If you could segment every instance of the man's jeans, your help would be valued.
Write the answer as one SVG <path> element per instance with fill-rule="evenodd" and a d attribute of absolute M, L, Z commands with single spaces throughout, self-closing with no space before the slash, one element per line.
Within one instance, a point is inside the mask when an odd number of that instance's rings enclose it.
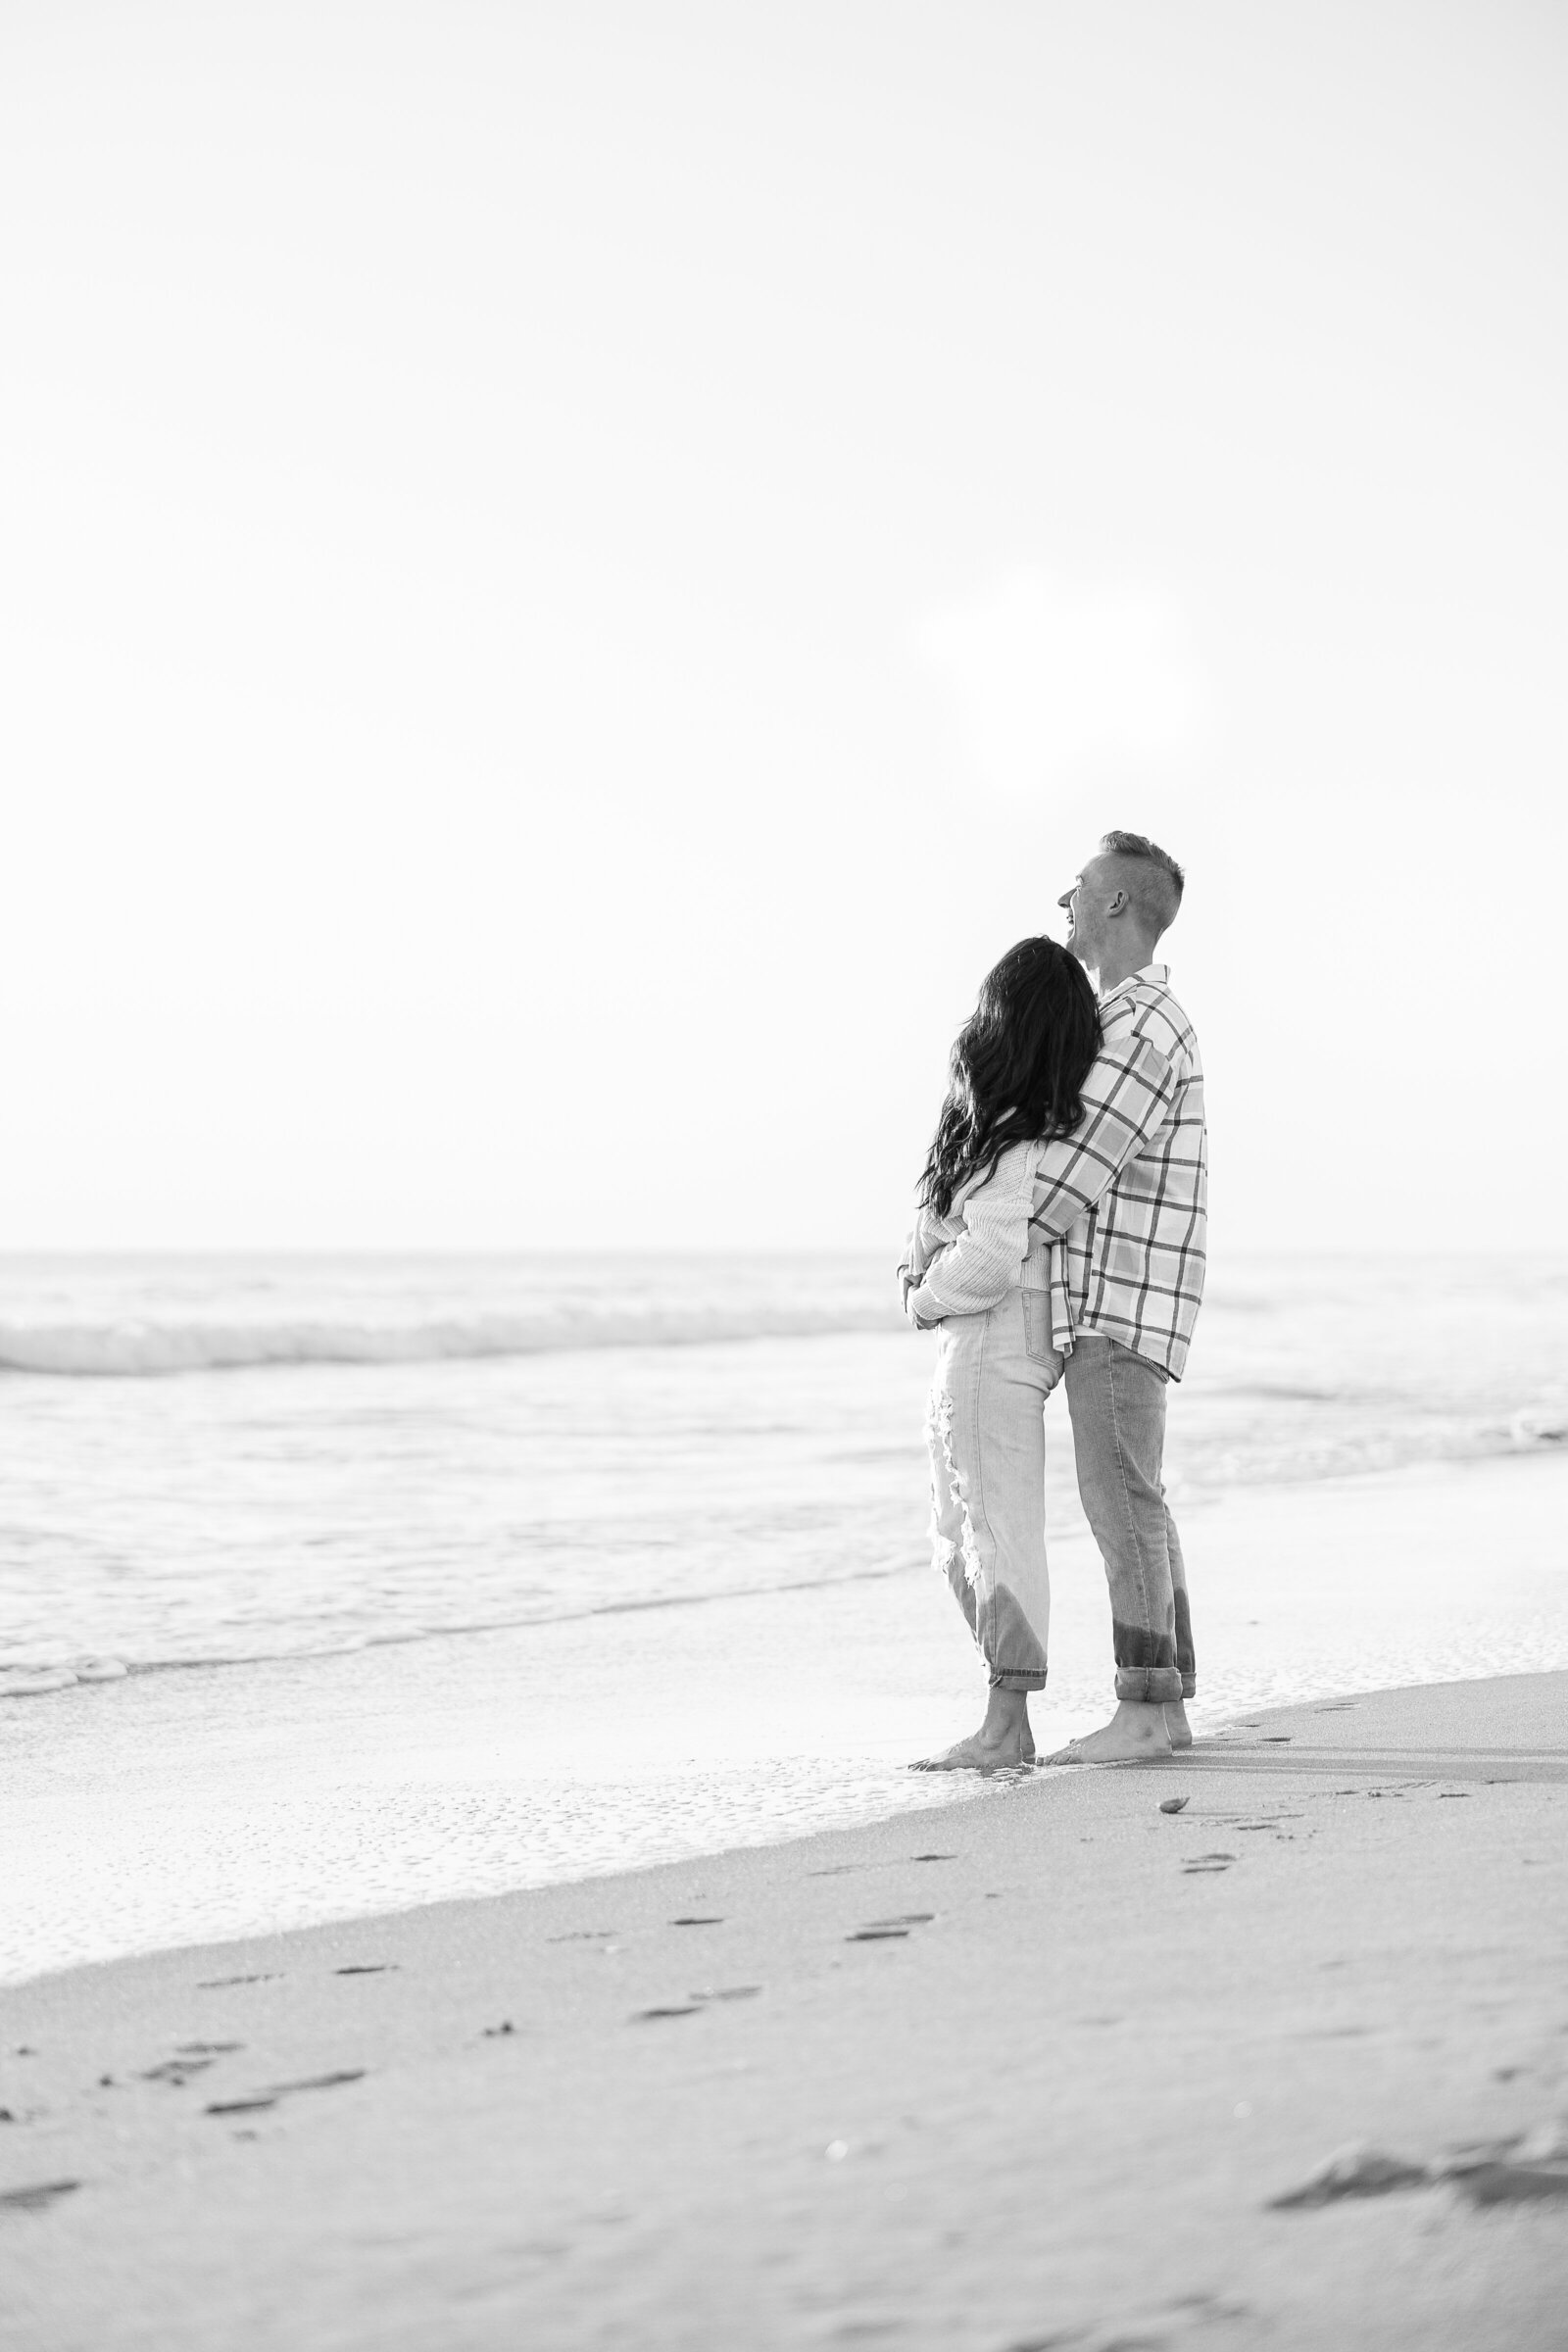
<path fill-rule="evenodd" d="M 1117 1699 L 1162 1702 L 1193 1695 L 1196 1690 L 1196 1666 L 1185 1570 L 1177 1530 L 1165 1503 L 1161 1477 L 1167 1378 L 1161 1370 L 1118 1342 L 1081 1332 L 1066 1361 L 1065 1386 L 1073 1432 L 1079 1494 L 1106 1570 L 1111 1605 Z"/>
<path fill-rule="evenodd" d="M 996 1687 L 1026 1692 L 1046 1686 L 1050 1597 L 1045 1534 L 1043 1407 L 1061 1377 L 1062 1357 L 1051 1347 L 1050 1297 L 1046 1292 L 1012 1290 L 989 1312 L 950 1316 L 939 1326 L 939 1348 L 926 1432 L 931 1457 L 934 1557 L 961 1607 Z"/>

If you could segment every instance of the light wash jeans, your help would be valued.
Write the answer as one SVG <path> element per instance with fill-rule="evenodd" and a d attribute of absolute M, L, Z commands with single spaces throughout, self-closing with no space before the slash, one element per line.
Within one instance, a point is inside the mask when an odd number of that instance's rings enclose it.
<path fill-rule="evenodd" d="M 1038 1690 L 1047 1683 L 1050 1596 L 1045 1529 L 1043 1407 L 1062 1376 L 1063 1359 L 1051 1345 L 1051 1300 L 1048 1292 L 1016 1290 L 984 1313 L 948 1316 L 938 1328 L 939 1347 L 926 1431 L 931 1457 L 934 1558 L 959 1602 L 989 1672 L 990 1684 L 1011 1690 Z"/>
<path fill-rule="evenodd" d="M 1195 1694 L 1196 1665 L 1185 1566 L 1174 1521 L 1163 1498 L 1162 1458 L 1168 1375 L 1117 1341 L 1080 1331 L 1067 1360 L 1065 1383 L 1081 1501 L 1105 1565 L 1111 1603 L 1116 1697 L 1160 1702 Z"/>
<path fill-rule="evenodd" d="M 938 1328 L 939 1348 L 926 1431 L 931 1459 L 934 1557 L 963 1610 L 994 1686 L 1028 1692 L 1047 1684 L 1050 1606 L 1044 1501 L 1044 1404 L 1063 1377 L 1064 1359 L 1051 1345 L 1050 1294 L 1019 1289 L 985 1313 L 948 1317 Z M 1166 1374 L 1119 1343 L 1082 1332 L 1064 1364 L 1080 1496 L 1105 1567 L 1111 1605 L 1116 1696 L 1158 1702 L 1195 1694 L 1196 1669 L 1185 1565 L 1161 1482 Z"/>

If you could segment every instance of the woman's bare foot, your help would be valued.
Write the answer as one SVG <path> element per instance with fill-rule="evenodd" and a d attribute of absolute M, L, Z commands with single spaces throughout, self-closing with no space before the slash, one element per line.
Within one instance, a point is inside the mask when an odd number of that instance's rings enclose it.
<path fill-rule="evenodd" d="M 1184 1700 L 1165 1701 L 1162 1710 L 1172 1751 L 1192 1747 L 1193 1738 L 1186 1714 Z"/>
<path fill-rule="evenodd" d="M 1026 1731 L 1022 1739 L 1014 1738 L 998 1742 L 987 1741 L 983 1731 L 958 1742 L 943 1754 L 915 1761 L 908 1769 L 919 1772 L 973 1770 L 984 1773 L 1022 1768 L 1034 1764 L 1036 1753 L 1032 1739 Z"/>
<path fill-rule="evenodd" d="M 941 1754 L 914 1762 L 909 1769 L 926 1772 L 972 1770 L 984 1773 L 1025 1768 L 1034 1764 L 1036 1751 L 1027 1711 L 1027 1692 L 991 1689 L 986 1717 L 979 1731 Z"/>
<path fill-rule="evenodd" d="M 1156 1759 L 1171 1754 L 1172 1744 L 1161 1704 L 1153 1702 L 1121 1700 L 1109 1724 L 1046 1758 L 1049 1764 L 1099 1763 Z"/>

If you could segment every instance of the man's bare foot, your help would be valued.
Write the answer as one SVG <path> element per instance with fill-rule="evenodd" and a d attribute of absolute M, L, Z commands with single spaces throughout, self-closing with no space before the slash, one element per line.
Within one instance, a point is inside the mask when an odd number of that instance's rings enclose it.
<path fill-rule="evenodd" d="M 1032 1737 L 1026 1723 L 1020 1732 L 1010 1731 L 998 1740 L 989 1740 L 984 1730 L 956 1743 L 943 1754 L 916 1761 L 908 1768 L 919 1773 L 969 1770 L 985 1773 L 1020 1769 L 1034 1764 L 1036 1753 Z"/>
<path fill-rule="evenodd" d="M 1110 1724 L 1046 1758 L 1049 1764 L 1102 1763 L 1155 1759 L 1170 1755 L 1172 1747 L 1162 1706 L 1155 1702 L 1120 1700 Z"/>
<path fill-rule="evenodd" d="M 1162 1710 L 1172 1751 L 1190 1748 L 1193 1743 L 1193 1737 L 1186 1714 L 1184 1700 L 1165 1701 Z"/>

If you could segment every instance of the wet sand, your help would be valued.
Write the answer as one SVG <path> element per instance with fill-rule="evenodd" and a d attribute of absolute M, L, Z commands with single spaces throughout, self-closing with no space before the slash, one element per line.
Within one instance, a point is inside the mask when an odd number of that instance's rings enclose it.
<path fill-rule="evenodd" d="M 1165 1766 L 1033 1774 L 982 1803 L 589 1882 L 78 1970 L 7 1992 L 0 2128 L 0 2314 L 12 2352 L 515 2348 L 892 2345 L 955 2352 L 1338 2345 L 1535 2351 L 1561 2342 L 1568 2286 L 1568 2150 L 1549 2129 L 1568 2101 L 1568 1677 L 1543 1674 L 1393 1692 L 1256 1716 Z M 1388 2192 L 1278 2205 L 1354 2142 L 1396 2161 Z"/>
<path fill-rule="evenodd" d="M 0 1707 L 0 1984 L 77 1964 L 599 1875 L 863 1822 L 937 1803 L 948 1792 L 905 1765 L 974 1729 L 983 1686 L 966 1626 L 918 1542 L 913 1568 L 891 1576 L 244 1667 L 158 1672 Z M 1300 1703 L 1321 1692 L 1568 1668 L 1568 1456 L 1536 1454 L 1226 1493 L 1181 1513 L 1198 1600 L 1200 1692 L 1192 1721 L 1203 1733 L 1253 1706 Z M 1042 1753 L 1102 1721 L 1109 1691 L 1104 1576 L 1086 1527 L 1053 1526 L 1052 1683 L 1033 1714 Z"/>

